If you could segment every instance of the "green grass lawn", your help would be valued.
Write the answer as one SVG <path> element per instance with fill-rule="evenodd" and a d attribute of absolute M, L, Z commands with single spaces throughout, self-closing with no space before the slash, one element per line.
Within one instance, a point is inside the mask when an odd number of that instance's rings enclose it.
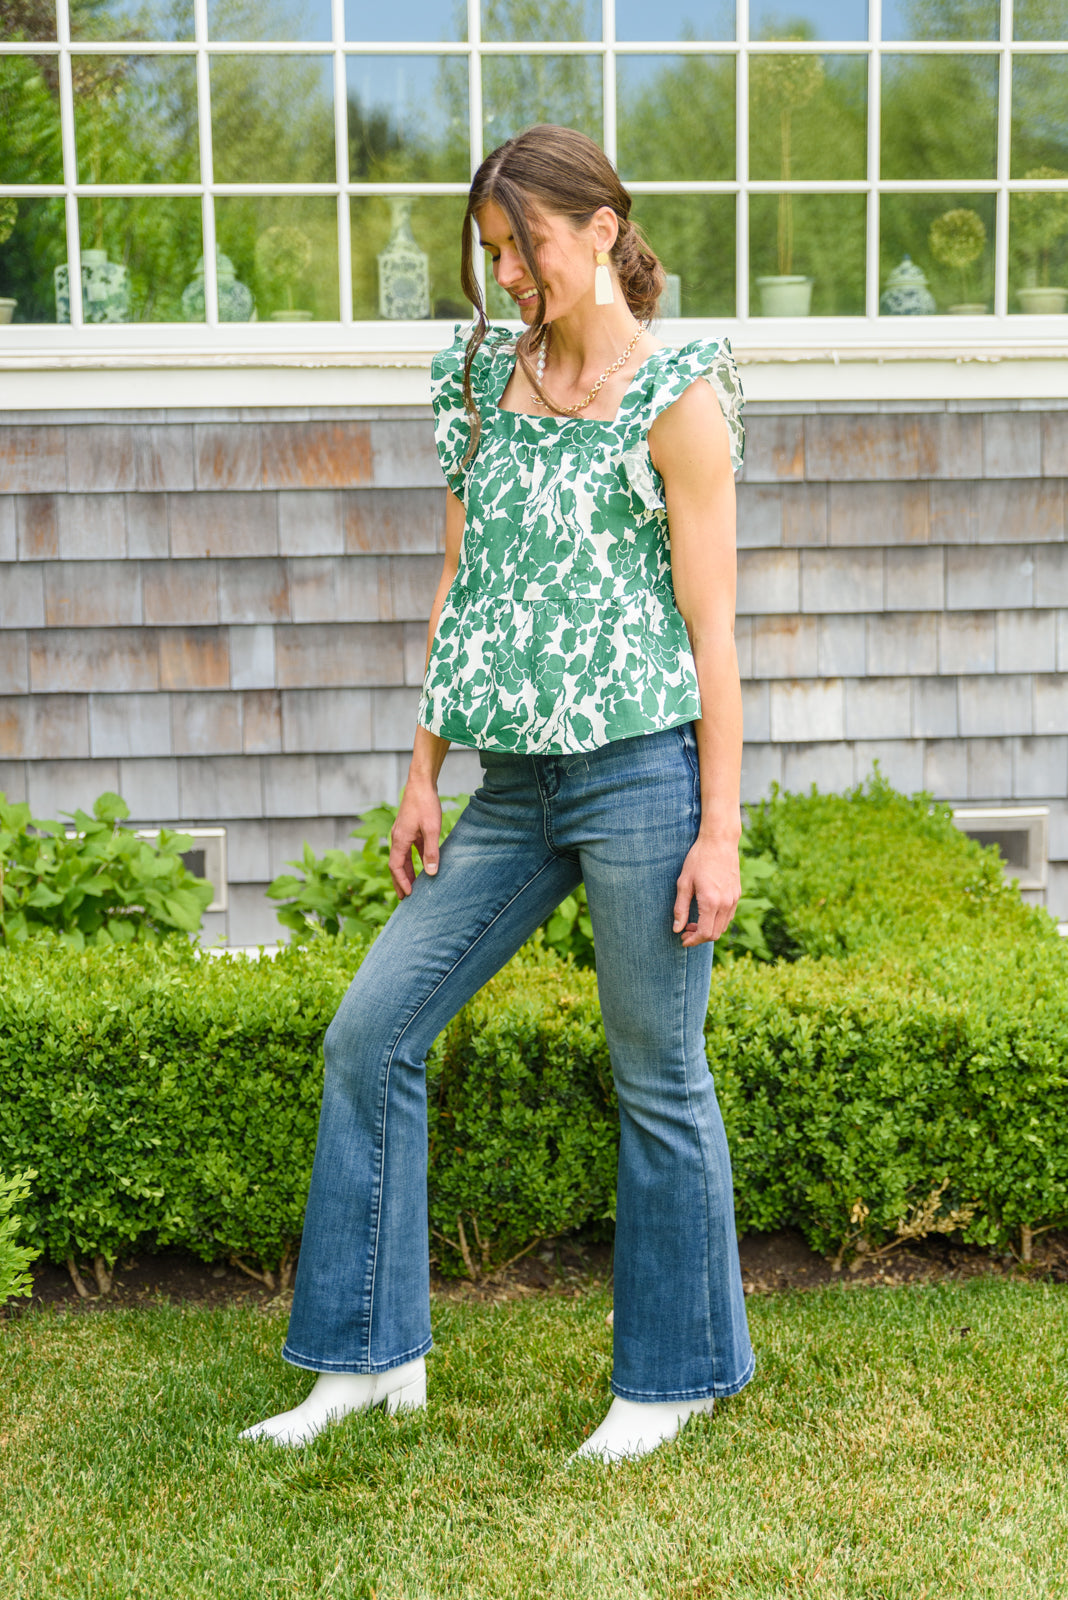
<path fill-rule="evenodd" d="M 606 1292 L 487 1305 L 437 1302 L 428 1412 L 392 1420 L 377 1412 L 350 1418 L 300 1452 L 237 1443 L 240 1428 L 301 1398 L 310 1380 L 279 1361 L 285 1316 L 256 1309 L 155 1309 L 80 1315 L 35 1314 L 0 1324 L 0 1585 L 10 1600 L 143 1596 L 156 1600 L 330 1596 L 406 1600 L 734 1596 L 765 1600 L 797 1595 L 872 1600 L 960 1596 L 1068 1596 L 1068 1286 L 977 1278 L 967 1284 L 889 1289 L 842 1288 L 753 1298 L 748 1302 L 759 1371 L 748 1389 L 689 1427 L 677 1443 L 636 1464 L 564 1471 L 565 1456 L 599 1420 L 606 1404 L 611 1342 Z"/>

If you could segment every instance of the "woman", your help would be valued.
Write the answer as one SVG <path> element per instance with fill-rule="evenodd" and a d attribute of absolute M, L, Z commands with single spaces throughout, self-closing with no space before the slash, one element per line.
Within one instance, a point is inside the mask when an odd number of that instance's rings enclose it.
<path fill-rule="evenodd" d="M 643 1454 L 675 1435 L 690 1415 L 743 1388 L 753 1371 L 737 1252 L 729 1156 L 703 1043 L 714 943 L 734 915 L 739 889 L 741 702 L 734 638 L 734 470 L 742 461 L 741 392 L 726 340 L 665 347 L 647 331 L 665 278 L 629 216 L 630 198 L 600 148 L 576 131 L 540 125 L 507 142 L 484 162 L 472 183 L 464 232 L 462 282 L 479 315 L 472 333 L 435 358 L 431 374 L 438 448 L 448 485 L 445 563 L 430 617 L 426 674 L 407 785 L 392 836 L 391 871 L 401 903 L 367 954 L 325 1038 L 326 1077 L 319 1135 L 284 1358 L 321 1375 L 304 1403 L 243 1435 L 299 1444 L 337 1416 L 383 1402 L 390 1410 L 425 1404 L 424 1356 L 429 1349 L 425 1056 L 436 1034 L 581 881 L 585 882 L 595 937 L 599 994 L 620 1105 L 621 1132 L 614 1266 L 614 1397 L 605 1420 L 576 1453 L 609 1461 Z M 484 781 L 443 844 L 436 781 L 450 740 L 479 749 Z M 473 266 L 472 219 L 498 284 L 515 300 L 524 334 L 487 326 Z"/>

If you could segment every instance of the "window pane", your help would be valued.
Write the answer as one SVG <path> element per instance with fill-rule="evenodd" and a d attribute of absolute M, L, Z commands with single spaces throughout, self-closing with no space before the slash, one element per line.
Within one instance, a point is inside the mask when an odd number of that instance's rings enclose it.
<path fill-rule="evenodd" d="M 347 61 L 347 86 L 350 178 L 354 181 L 462 181 L 469 178 L 468 63 L 466 57 L 400 56 L 348 56 Z"/>
<path fill-rule="evenodd" d="M 1068 14 L 1065 10 L 1064 0 L 1014 0 L 1014 37 L 1018 40 L 1068 41 Z"/>
<path fill-rule="evenodd" d="M 783 0 L 750 0 L 749 38 L 774 40 L 800 37 L 838 41 L 866 40 L 868 36 L 868 0 L 792 0 L 784 6 Z"/>
<path fill-rule="evenodd" d="M 63 183 L 63 169 L 56 58 L 19 56 L 0 56 L 0 172 L 5 183 Z"/>
<path fill-rule="evenodd" d="M 993 194 L 883 194 L 880 203 L 880 283 L 884 288 L 889 272 L 900 265 L 906 253 L 925 275 L 938 312 L 952 311 L 956 306 L 975 306 L 986 312 L 992 302 L 996 198 Z"/>
<path fill-rule="evenodd" d="M 13 6 L 8 4 L 3 7 L 2 15 L 3 37 L 6 42 L 21 42 L 55 41 L 57 37 L 54 0 L 24 0 L 23 4 Z"/>
<path fill-rule="evenodd" d="M 385 42 L 396 41 L 412 42 L 467 41 L 467 0 L 404 0 L 403 5 L 388 7 L 382 5 L 380 0 L 345 0 L 345 38 L 351 42 Z"/>
<path fill-rule="evenodd" d="M 60 198 L 24 198 L 0 197 L 0 322 L 31 323 L 53 323 L 56 319 L 53 276 L 56 267 L 66 259 L 64 201 Z"/>
<path fill-rule="evenodd" d="M 1013 59 L 1010 177 L 1025 178 L 1038 167 L 1068 169 L 1068 55 L 1048 54 L 1037 56 L 1018 56 Z"/>
<path fill-rule="evenodd" d="M 469 321 L 473 310 L 460 289 L 460 245 L 465 205 L 463 197 L 354 197 L 351 202 L 353 297 L 353 317 L 359 320 L 410 320 L 427 316 L 450 321 Z"/>
<path fill-rule="evenodd" d="M 182 320 L 181 294 L 193 276 L 201 250 L 201 204 L 195 197 L 125 198 L 90 197 L 79 200 L 80 243 L 82 263 L 83 315 L 87 322 L 170 322 Z M 57 285 L 57 321 L 69 321 L 69 311 L 64 314 L 63 284 Z"/>
<path fill-rule="evenodd" d="M 246 196 L 217 198 L 215 207 L 218 248 L 230 259 L 238 279 L 252 291 L 255 303 L 255 321 L 339 320 L 336 201 L 330 196 Z"/>
<path fill-rule="evenodd" d="M 1017 301 L 1008 308 L 1025 312 L 1064 313 L 1068 308 L 1068 184 L 1059 192 L 1013 193 L 1010 197 L 1010 287 Z"/>
<path fill-rule="evenodd" d="M 632 216 L 642 229 L 669 276 L 667 289 L 660 303 L 660 317 L 679 315 L 686 317 L 732 317 L 735 313 L 735 254 L 736 208 L 734 195 L 637 196 Z"/>
<path fill-rule="evenodd" d="M 210 38 L 222 41 L 277 41 L 322 42 L 332 39 L 331 7 L 330 0 L 273 0 L 267 5 L 261 0 L 208 0 L 208 26 Z"/>
<path fill-rule="evenodd" d="M 215 56 L 210 65 L 215 178 L 221 182 L 330 182 L 336 178 L 334 143 L 332 62 L 329 56 L 281 55 L 239 56 Z"/>
<path fill-rule="evenodd" d="M 617 61 L 617 107 L 619 150 L 619 169 L 625 180 L 733 180 L 735 176 L 735 62 L 732 56 L 620 56 Z"/>
<path fill-rule="evenodd" d="M 579 56 L 518 55 L 514 56 L 487 56 L 483 61 L 484 149 L 487 154 L 523 128 L 542 121 L 579 129 L 600 143 L 603 135 L 601 61 L 599 57 Z"/>
<path fill-rule="evenodd" d="M 193 0 L 70 0 L 71 37 L 75 40 L 124 40 L 185 41 L 194 39 Z"/>
<path fill-rule="evenodd" d="M 598 41 L 602 38 L 601 0 L 482 0 L 482 37 L 488 41 L 506 42 L 575 41 Z"/>
<path fill-rule="evenodd" d="M 996 174 L 996 147 L 998 62 L 995 56 L 937 54 L 933 56 L 886 56 L 882 64 L 882 177 L 891 179 L 932 178 L 993 178 Z"/>
<path fill-rule="evenodd" d="M 882 0 L 882 38 L 889 41 L 914 40 L 997 40 L 1000 34 L 1000 0 L 969 0 L 963 5 L 960 0 Z"/>
<path fill-rule="evenodd" d="M 866 172 L 867 66 L 865 57 L 799 54 L 756 55 L 750 58 L 750 173 L 754 179 L 767 181 L 863 178 Z"/>
<path fill-rule="evenodd" d="M 616 0 L 616 38 L 622 41 L 707 40 L 732 40 L 736 37 L 735 0 L 666 0 L 652 8 L 647 0 Z"/>
<path fill-rule="evenodd" d="M 117 56 L 93 54 L 71 56 L 75 111 L 75 138 L 80 183 L 159 182 L 194 182 L 200 180 L 195 59 L 191 56 Z"/>
<path fill-rule="evenodd" d="M 807 277 L 813 279 L 809 315 L 863 315 L 865 300 L 865 196 L 861 194 L 787 194 L 753 194 L 750 199 L 750 300 L 752 314 L 804 314 L 803 306 L 796 312 L 772 309 L 775 285 L 760 283 L 761 277 Z"/>

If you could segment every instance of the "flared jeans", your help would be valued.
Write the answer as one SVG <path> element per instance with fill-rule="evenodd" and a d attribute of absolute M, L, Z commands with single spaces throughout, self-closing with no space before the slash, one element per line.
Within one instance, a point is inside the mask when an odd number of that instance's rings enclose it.
<path fill-rule="evenodd" d="M 430 1350 L 425 1059 L 432 1042 L 464 1003 L 506 962 L 567 894 L 584 881 L 594 930 L 598 991 L 619 1103 L 620 1135 L 614 1256 L 613 1393 L 635 1401 L 676 1401 L 735 1394 L 754 1372 L 735 1232 L 730 1157 L 703 1041 L 714 951 L 710 943 L 686 949 L 672 927 L 676 880 L 700 826 L 700 788 L 694 725 L 686 723 L 577 754 L 531 756 L 482 751 L 483 781 L 442 846 L 437 876 L 421 873 L 371 946 L 326 1034 L 323 1104 L 284 1358 L 315 1372 L 377 1373 L 413 1359 Z"/>

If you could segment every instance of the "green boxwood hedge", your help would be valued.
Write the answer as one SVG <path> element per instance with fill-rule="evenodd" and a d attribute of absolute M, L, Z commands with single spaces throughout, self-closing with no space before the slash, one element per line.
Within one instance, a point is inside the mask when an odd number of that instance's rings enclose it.
<path fill-rule="evenodd" d="M 717 961 L 707 1024 L 708 1051 L 732 1148 L 739 1230 L 797 1226 L 820 1251 L 876 1249 L 907 1227 L 958 1227 L 966 1238 L 994 1246 L 1068 1218 L 1068 953 L 1050 918 L 1003 884 L 999 860 L 956 832 L 945 808 L 897 795 L 877 780 L 849 796 L 776 796 L 752 816 L 754 837 L 776 862 L 774 938 L 785 958 L 769 964 L 733 957 Z M 115 1256 L 136 1246 L 185 1246 L 208 1260 L 229 1256 L 276 1268 L 298 1241 L 321 1096 L 321 1036 L 366 946 L 324 937 L 256 963 L 239 956 L 204 959 L 185 942 L 76 951 L 39 941 L 0 954 L 0 1172 L 36 1171 L 25 1205 L 29 1243 L 53 1259 Z M 591 973 L 536 946 L 527 949 L 475 997 L 436 1043 L 429 1062 L 431 1247 L 445 1270 L 478 1270 L 508 1258 L 539 1238 L 612 1218 L 616 1133 L 610 1066 Z"/>

